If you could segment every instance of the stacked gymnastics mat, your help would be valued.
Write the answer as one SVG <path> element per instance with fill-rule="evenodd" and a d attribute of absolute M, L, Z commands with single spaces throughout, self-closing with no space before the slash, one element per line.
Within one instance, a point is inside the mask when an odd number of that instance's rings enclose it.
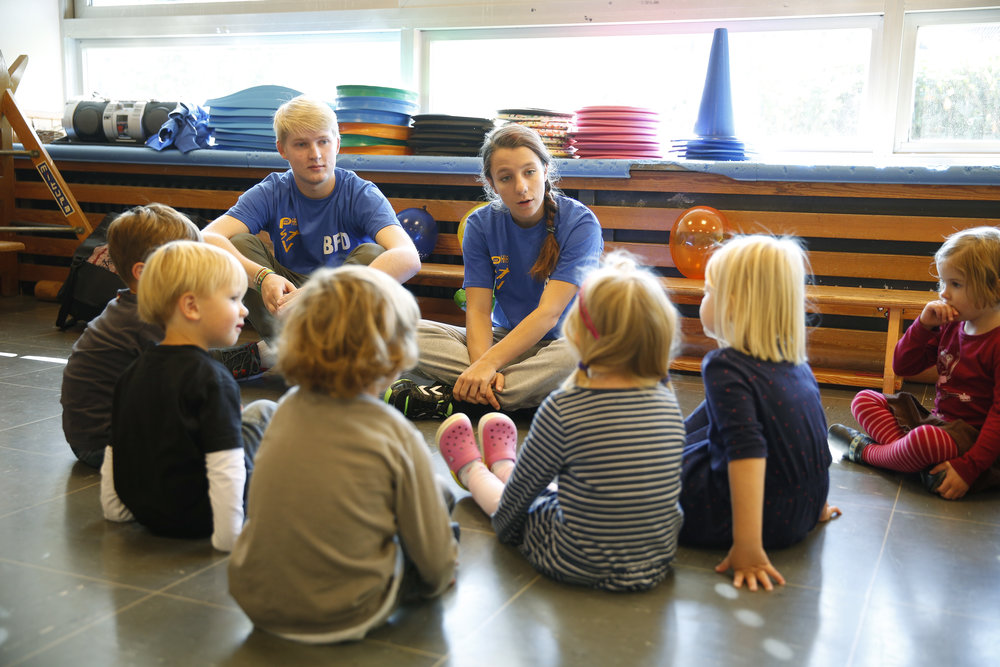
<path fill-rule="evenodd" d="M 280 105 L 301 94 L 298 90 L 274 85 L 264 85 L 253 87 L 222 97 L 207 100 L 204 105 L 209 107 L 208 125 L 211 129 L 215 138 L 214 148 L 250 151 L 276 151 L 276 139 L 273 129 L 273 115 Z"/>

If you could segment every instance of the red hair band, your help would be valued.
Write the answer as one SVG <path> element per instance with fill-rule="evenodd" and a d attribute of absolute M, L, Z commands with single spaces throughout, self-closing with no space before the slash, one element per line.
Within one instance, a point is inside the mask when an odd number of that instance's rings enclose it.
<path fill-rule="evenodd" d="M 584 301 L 584 290 L 581 286 L 578 297 L 578 308 L 583 322 L 588 331 L 592 334 L 595 339 L 599 339 L 600 336 L 591 318 Z"/>

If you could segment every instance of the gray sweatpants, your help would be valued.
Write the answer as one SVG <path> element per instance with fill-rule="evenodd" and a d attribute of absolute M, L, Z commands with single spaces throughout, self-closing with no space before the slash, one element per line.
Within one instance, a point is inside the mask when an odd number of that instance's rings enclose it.
<path fill-rule="evenodd" d="M 542 340 L 510 363 L 501 370 L 505 378 L 504 389 L 497 397 L 502 409 L 509 410 L 538 406 L 547 395 L 560 386 L 576 367 L 576 360 L 566 340 L 560 338 L 555 340 Z M 453 386 L 461 374 L 470 365 L 465 328 L 422 319 L 418 326 L 418 343 L 421 355 L 414 372 L 438 383 Z M 494 345 L 501 340 L 509 331 L 494 327 L 493 336 Z"/>

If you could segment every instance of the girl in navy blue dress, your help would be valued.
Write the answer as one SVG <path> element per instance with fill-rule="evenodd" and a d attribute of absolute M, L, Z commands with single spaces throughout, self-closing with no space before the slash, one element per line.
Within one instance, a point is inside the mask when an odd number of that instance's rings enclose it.
<path fill-rule="evenodd" d="M 687 436 L 683 462 L 681 504 L 686 517 L 679 540 L 686 545 L 729 549 L 717 572 L 733 571 L 736 588 L 746 581 L 749 589 L 773 589 L 772 578 L 783 585 L 784 579 L 770 561 L 765 549 L 781 548 L 799 542 L 818 523 L 839 514 L 839 509 L 826 504 L 831 457 L 827 441 L 826 422 L 817 384 L 807 363 L 804 292 L 806 257 L 795 239 L 763 236 L 734 237 L 711 257 L 706 268 L 705 293 L 699 313 L 705 333 L 716 340 L 720 348 L 707 353 L 701 365 L 706 399 L 685 421 Z"/>

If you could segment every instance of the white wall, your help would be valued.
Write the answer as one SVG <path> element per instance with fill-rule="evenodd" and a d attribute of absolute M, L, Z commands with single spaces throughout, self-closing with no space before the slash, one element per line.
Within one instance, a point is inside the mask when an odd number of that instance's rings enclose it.
<path fill-rule="evenodd" d="M 39 114 L 61 116 L 64 107 L 62 48 L 60 36 L 60 0 L 0 0 L 0 48 L 8 68 L 19 55 L 28 54 L 28 63 L 22 80 L 15 94 L 18 105 L 25 115 Z"/>

